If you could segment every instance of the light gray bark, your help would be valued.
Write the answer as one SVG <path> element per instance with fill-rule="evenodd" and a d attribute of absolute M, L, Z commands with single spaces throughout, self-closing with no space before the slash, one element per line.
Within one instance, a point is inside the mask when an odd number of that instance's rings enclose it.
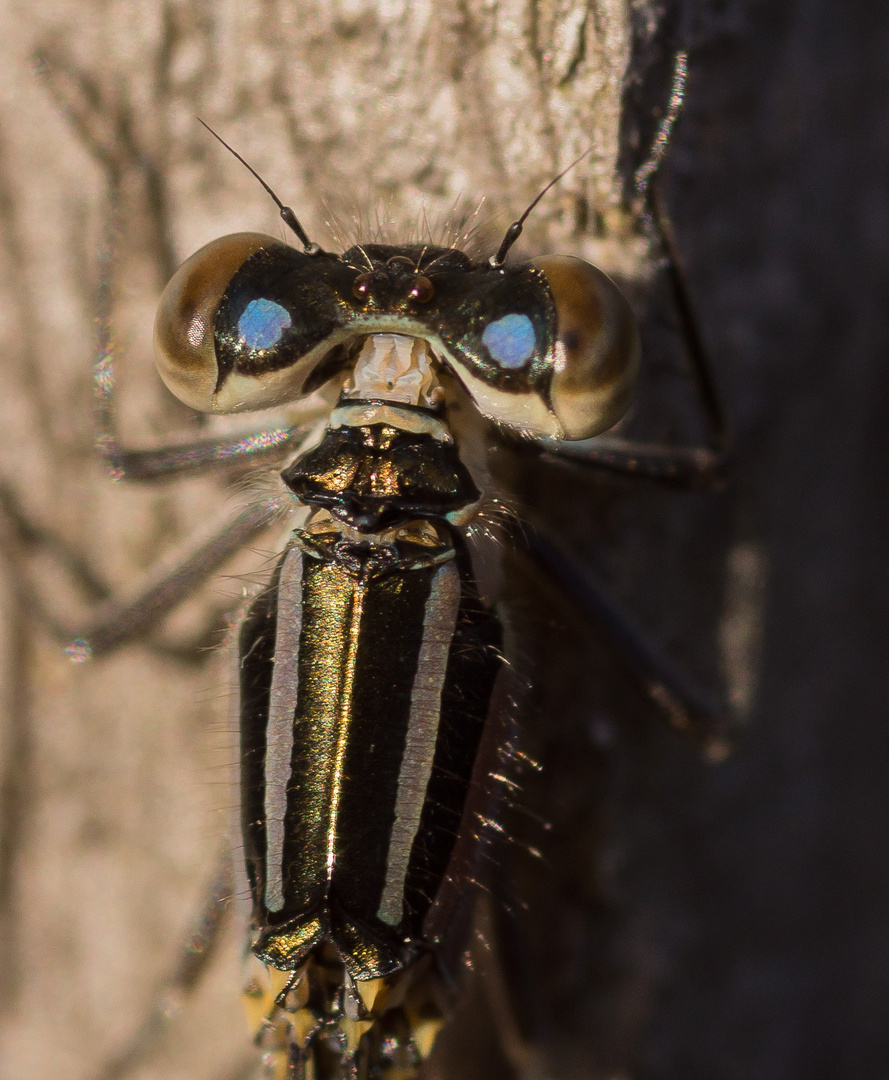
<path fill-rule="evenodd" d="M 120 353 L 122 430 L 143 445 L 196 425 L 161 387 L 150 364 L 152 315 L 161 286 L 180 259 L 225 232 L 283 230 L 263 190 L 194 120 L 200 114 L 253 164 L 322 244 L 436 235 L 466 220 L 484 251 L 558 170 L 591 145 L 594 153 L 545 198 L 529 222 L 520 250 L 583 254 L 629 281 L 647 270 L 621 196 L 654 131 L 676 40 L 690 44 L 690 89 L 665 176 L 680 252 L 736 431 L 735 470 L 727 491 L 692 495 L 590 481 L 576 472 L 525 463 L 518 498 L 542 509 L 664 647 L 707 687 L 727 686 L 749 727 L 733 760 L 714 767 L 660 722 L 611 654 L 575 625 L 564 606 L 529 590 L 520 619 L 533 687 L 522 736 L 542 767 L 520 798 L 550 829 L 517 812 L 499 877 L 513 911 L 539 1075 L 578 1078 L 884 1078 L 889 1052 L 885 1021 L 889 894 L 885 784 L 886 528 L 886 191 L 886 18 L 872 6 L 684 2 L 657 21 L 646 4 L 507 2 L 95 2 L 60 0 L 33 8 L 8 0 L 0 10 L 0 310 L 3 316 L 2 475 L 33 521 L 58 531 L 110 587 L 126 584 L 233 497 L 222 482 L 199 480 L 137 489 L 109 483 L 92 454 L 90 369 L 102 281 L 112 284 L 114 337 Z M 20 589 L 28 553 L 10 541 L 3 565 L 0 905 L 3 1077 L 88 1080 L 129 1040 L 171 968 L 228 827 L 231 729 L 222 660 L 191 664 L 137 644 L 95 664 L 70 665 Z M 250 1060 L 238 1004 L 240 944 L 233 935 L 138 1076 L 206 1080 L 238 1075 Z M 642 312 L 649 367 L 639 430 L 680 435 L 688 416 L 669 313 L 657 296 Z M 437 1071 L 444 1078 L 507 1075 L 484 1004 L 473 998 Z M 184 640 L 242 586 L 229 575 L 168 620 L 166 640 Z M 73 619 L 87 600 L 47 556 L 38 563 L 57 614 Z M 264 549 L 229 568 L 253 580 L 271 554 Z M 113 276 L 102 256 L 113 212 L 118 213 Z"/>

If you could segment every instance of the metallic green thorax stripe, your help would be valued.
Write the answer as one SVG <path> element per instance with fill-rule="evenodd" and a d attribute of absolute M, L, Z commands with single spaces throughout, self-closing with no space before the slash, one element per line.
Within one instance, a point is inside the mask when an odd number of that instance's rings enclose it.
<path fill-rule="evenodd" d="M 303 586 L 303 627 L 299 660 L 300 690 L 294 725 L 294 762 L 288 801 L 284 861 L 291 869 L 287 883 L 287 910 L 307 910 L 324 895 L 335 879 L 358 877 L 357 890 L 339 889 L 353 911 L 355 895 L 377 900 L 381 892 L 414 685 L 430 587 L 437 568 L 426 567 L 376 576 L 372 566 L 364 567 L 361 576 L 343 565 L 307 558 Z M 437 716 L 427 718 L 436 726 Z"/>
<path fill-rule="evenodd" d="M 498 622 L 478 601 L 466 559 L 449 546 L 350 544 L 341 539 L 303 535 L 285 554 L 270 588 L 256 599 L 242 631 L 242 773 L 245 845 L 260 936 L 254 951 L 274 967 L 293 968 L 324 936 L 333 940 L 355 978 L 374 977 L 400 968 L 406 942 L 422 939 L 422 921 L 443 880 L 469 789 L 475 753 L 500 663 Z"/>
<path fill-rule="evenodd" d="M 286 911 L 310 909 L 325 894 L 330 873 L 331 828 L 335 826 L 335 804 L 341 784 L 342 763 L 337 769 L 339 751 L 348 734 L 352 719 L 350 700 L 343 701 L 344 684 L 350 684 L 352 672 L 344 670 L 350 644 L 358 629 L 352 624 L 357 595 L 363 591 L 352 576 L 335 564 L 325 564 L 306 559 L 302 597 L 303 625 L 298 664 L 300 688 L 297 711 L 294 720 L 294 746 L 291 779 L 288 791 L 285 842 L 282 858 L 286 866 Z"/>

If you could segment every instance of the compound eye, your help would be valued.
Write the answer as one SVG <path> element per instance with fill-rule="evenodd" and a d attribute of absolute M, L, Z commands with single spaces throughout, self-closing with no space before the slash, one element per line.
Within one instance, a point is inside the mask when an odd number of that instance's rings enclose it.
<path fill-rule="evenodd" d="M 158 369 L 168 388 L 181 400 L 199 411 L 224 413 L 265 408 L 293 401 L 308 391 L 322 371 L 329 380 L 338 372 L 322 364 L 346 335 L 343 296 L 348 298 L 355 275 L 336 255 L 302 253 L 264 234 L 244 233 L 225 237 L 206 246 L 180 267 L 162 295 L 155 324 L 155 352 Z"/>
<path fill-rule="evenodd" d="M 283 246 L 276 238 L 258 233 L 242 233 L 224 237 L 205 246 L 182 265 L 168 284 L 162 295 L 155 322 L 155 360 L 162 379 L 176 397 L 198 411 L 217 411 L 214 401 L 220 375 L 216 352 L 215 333 L 217 315 L 223 298 L 237 272 L 252 255 L 266 248 Z M 271 315 L 265 320 L 271 327 Z"/>
<path fill-rule="evenodd" d="M 572 440 L 588 438 L 609 428 L 623 416 L 630 404 L 640 359 L 640 348 L 637 327 L 628 302 L 614 283 L 600 269 L 580 259 L 564 256 L 544 256 L 532 260 L 532 264 L 543 273 L 551 291 L 556 309 L 556 325 L 553 373 L 549 391 L 551 406 L 562 430 L 561 437 Z"/>

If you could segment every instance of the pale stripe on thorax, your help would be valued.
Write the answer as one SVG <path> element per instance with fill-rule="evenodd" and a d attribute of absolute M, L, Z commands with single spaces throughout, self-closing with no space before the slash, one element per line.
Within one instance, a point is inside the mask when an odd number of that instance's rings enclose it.
<path fill-rule="evenodd" d="M 405 883 L 413 844 L 419 828 L 434 757 L 440 723 L 442 693 L 460 606 L 461 586 L 459 572 L 454 562 L 450 560 L 435 573 L 426 607 L 423 634 L 412 692 L 408 728 L 398 781 L 394 823 L 390 834 L 385 882 L 377 914 L 382 921 L 394 926 L 402 920 Z"/>
<path fill-rule="evenodd" d="M 298 547 L 292 546 L 282 564 L 278 589 L 275 640 L 275 659 L 269 698 L 264 772 L 265 780 L 266 870 L 265 904 L 269 911 L 278 912 L 284 907 L 283 880 L 283 852 L 287 803 L 287 790 L 290 779 L 294 736 L 293 731 L 298 692 L 298 668 L 299 648 L 302 625 L 302 588 L 303 554 Z"/>

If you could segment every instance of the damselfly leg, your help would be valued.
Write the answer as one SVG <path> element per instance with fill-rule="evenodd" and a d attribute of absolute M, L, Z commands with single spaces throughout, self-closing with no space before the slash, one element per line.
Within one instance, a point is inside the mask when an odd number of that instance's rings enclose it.
<path fill-rule="evenodd" d="M 607 384 L 602 411 L 585 373 L 573 378 L 579 342 L 560 331 L 564 279 L 625 335 L 620 357 L 632 368 L 632 332 L 607 279 L 579 260 L 540 260 L 521 271 L 504 264 L 505 243 L 487 266 L 473 264 L 452 247 L 361 245 L 339 256 L 320 251 L 302 235 L 304 253 L 252 234 L 226 240 L 200 272 L 211 276 L 222 252 L 232 273 L 213 283 L 213 341 L 218 364 L 181 395 L 188 404 L 222 410 L 268 405 L 280 393 L 300 397 L 316 382 L 337 382 L 320 425 L 297 451 L 299 418 L 239 436 L 192 440 L 169 448 L 129 450 L 119 445 L 109 416 L 113 393 L 108 362 L 99 366 L 100 451 L 118 479 L 156 481 L 280 456 L 284 486 L 276 500 L 238 514 L 135 587 L 127 600 L 111 600 L 79 627 L 67 628 L 75 660 L 100 655 L 144 634 L 242 546 L 279 523 L 285 501 L 305 507 L 271 581 L 253 596 L 240 634 L 245 826 L 254 910 L 254 951 L 266 982 L 251 979 L 249 993 L 271 1073 L 312 1076 L 411 1074 L 428 1051 L 453 994 L 446 953 L 460 905 L 443 893 L 475 884 L 471 853 L 457 856 L 453 837 L 473 839 L 465 815 L 485 816 L 476 794 L 490 795 L 483 734 L 504 666 L 499 616 L 478 578 L 468 540 L 484 500 L 488 469 L 469 450 L 512 429 L 553 455 L 635 475 L 692 478 L 713 470 L 713 458 L 632 444 L 593 442 L 574 450 L 571 441 L 607 428 L 625 404 L 624 368 Z M 173 290 L 171 329 L 188 343 L 163 349 L 166 378 L 181 391 L 203 361 L 208 323 L 196 323 L 180 282 Z M 595 609 L 548 541 L 529 531 L 529 547 L 548 579 Z M 638 646 L 635 657 L 678 699 L 682 692 Z M 32 528 L 30 535 L 74 567 L 57 540 Z M 474 409 L 480 432 L 464 430 L 460 422 Z M 613 636 L 631 638 L 624 623 Z"/>

